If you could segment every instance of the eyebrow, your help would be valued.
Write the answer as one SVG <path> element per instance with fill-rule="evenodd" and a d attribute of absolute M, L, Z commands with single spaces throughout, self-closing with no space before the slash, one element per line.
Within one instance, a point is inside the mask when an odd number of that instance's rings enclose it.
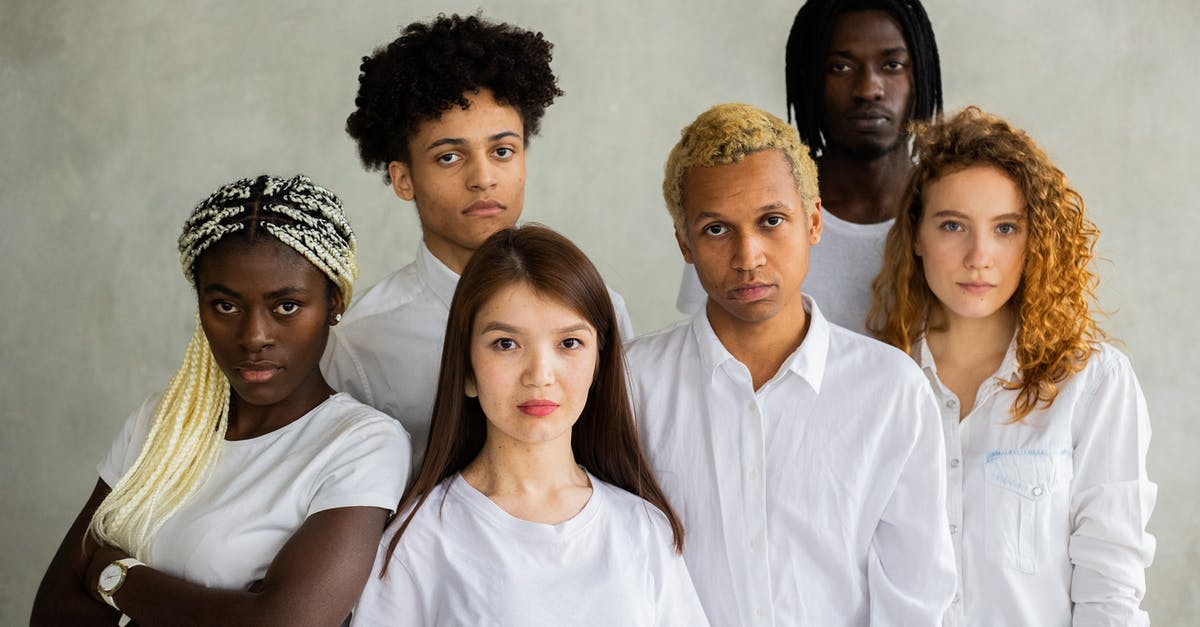
<path fill-rule="evenodd" d="M 285 287 L 269 292 L 265 294 L 265 299 L 272 300 L 291 296 L 308 295 L 309 289 L 299 286 L 285 286 Z M 222 294 L 235 298 L 241 298 L 242 294 L 222 284 L 210 284 L 204 287 L 204 294 L 211 294 L 215 293 Z"/>
<path fill-rule="evenodd" d="M 426 147 L 425 152 L 442 146 L 462 146 L 468 144 L 468 140 L 464 138 L 452 137 L 447 137 L 436 140 Z M 520 141 L 521 137 L 518 133 L 511 131 L 504 131 L 487 137 L 487 142 L 492 143 L 507 138 L 514 138 Z"/>
<path fill-rule="evenodd" d="M 910 54 L 906 46 L 898 46 L 884 49 L 879 53 L 884 56 L 890 56 L 898 54 Z M 854 59 L 858 57 L 848 50 L 830 50 L 828 56 L 839 56 Z"/>
<path fill-rule="evenodd" d="M 486 324 L 480 334 L 496 331 L 507 333 L 518 334 L 524 330 L 501 322 L 492 321 Z M 580 323 L 552 330 L 553 334 L 561 334 L 581 332 L 591 332 L 591 326 L 585 323 Z"/>
<path fill-rule="evenodd" d="M 945 209 L 933 213 L 930 217 L 960 217 L 964 218 L 968 217 L 966 214 L 956 210 L 949 209 Z M 993 217 L 991 221 L 1018 220 L 1023 220 L 1027 217 L 1022 213 L 1012 212 Z"/>
<path fill-rule="evenodd" d="M 780 201 L 777 201 L 763 206 L 757 209 L 757 214 L 765 213 L 773 211 L 788 210 L 787 205 Z M 718 212 L 701 212 L 696 218 L 713 218 L 717 219 L 724 218 L 722 214 Z"/>

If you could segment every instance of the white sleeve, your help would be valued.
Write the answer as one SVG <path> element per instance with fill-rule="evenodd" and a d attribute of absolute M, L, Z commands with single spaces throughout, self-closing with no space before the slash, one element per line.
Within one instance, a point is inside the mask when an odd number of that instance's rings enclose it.
<path fill-rule="evenodd" d="M 159 394 L 146 399 L 140 407 L 126 421 L 121 431 L 114 440 L 108 454 L 97 466 L 98 475 L 110 488 L 115 487 L 117 483 L 132 466 L 140 453 L 153 420 L 154 412 L 158 404 Z"/>
<path fill-rule="evenodd" d="M 672 534 L 665 517 L 656 510 L 652 510 L 658 532 L 657 546 L 650 549 L 650 565 L 656 586 L 656 625 L 667 626 L 683 625 L 701 627 L 709 625 L 682 555 L 675 553 Z"/>
<path fill-rule="evenodd" d="M 1092 395 L 1081 404 L 1072 424 L 1074 474 L 1071 485 L 1071 535 L 1067 549 L 1073 568 L 1070 590 L 1073 603 L 1073 626 L 1149 626 L 1148 614 L 1138 608 L 1145 592 L 1145 569 L 1152 561 L 1156 547 L 1155 538 L 1146 532 L 1146 525 L 1156 500 L 1157 486 L 1147 478 L 1146 465 L 1150 428 L 1146 403 L 1134 373 L 1124 356 L 1115 355 L 1097 381 Z"/>
<path fill-rule="evenodd" d="M 352 344 L 339 326 L 335 325 L 330 330 L 326 347 L 320 363 L 321 370 L 326 380 L 336 391 L 347 393 L 364 404 L 376 406 L 375 398 L 365 371 Z"/>
<path fill-rule="evenodd" d="M 353 612 L 351 627 L 398 627 L 431 625 L 429 617 L 425 616 L 425 607 L 419 586 L 412 574 L 395 554 L 390 559 L 386 556 L 395 528 L 394 524 L 389 526 L 383 537 L 371 575 Z M 389 564 L 387 573 L 381 577 L 380 572 L 385 563 Z"/>
<path fill-rule="evenodd" d="M 397 421 L 378 413 L 379 419 L 367 421 L 342 435 L 343 442 L 332 451 L 331 458 L 322 470 L 308 507 L 308 515 L 333 508 L 357 506 L 372 506 L 394 511 L 406 485 L 411 464 L 411 447 L 408 435 Z"/>
<path fill-rule="evenodd" d="M 907 446 L 894 490 L 884 508 L 868 550 L 867 569 L 871 625 L 938 625 L 950 605 L 957 587 L 956 562 L 945 509 L 945 451 L 938 410 L 932 392 L 926 384 L 915 390 L 909 408 L 897 409 L 915 413 L 916 420 L 903 422 L 915 426 L 908 439 L 897 429 L 896 446 Z"/>

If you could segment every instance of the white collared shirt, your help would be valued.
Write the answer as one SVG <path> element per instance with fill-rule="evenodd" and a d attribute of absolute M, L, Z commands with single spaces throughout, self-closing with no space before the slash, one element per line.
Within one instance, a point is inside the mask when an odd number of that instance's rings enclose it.
<path fill-rule="evenodd" d="M 354 302 L 339 324 L 332 328 L 321 364 L 323 373 L 331 386 L 399 420 L 411 437 L 414 469 L 419 468 L 424 455 L 441 362 L 441 355 L 450 306 L 459 276 L 431 253 L 422 241 L 414 262 L 385 278 Z M 632 326 L 623 299 L 609 289 L 622 337 L 632 337 Z"/>
<path fill-rule="evenodd" d="M 979 387 L 971 412 L 960 422 L 959 400 L 940 380 L 927 344 L 921 339 L 914 351 L 940 402 L 948 461 L 947 511 L 960 574 L 960 591 L 944 623 L 949 627 L 1061 626 L 1076 625 L 1148 626 L 1148 615 L 1138 608 L 1145 591 L 1144 571 L 1154 557 L 1155 539 L 1144 531 L 1156 499 L 1157 486 L 1148 480 L 1145 463 L 1150 431 L 1145 401 L 1128 359 L 1113 347 L 1103 344 L 1082 370 L 1058 385 L 1058 396 L 1049 408 L 1040 407 L 1014 425 L 1010 411 L 1018 391 L 1004 390 L 999 381 L 1016 377 L 1015 338 L 999 370 Z"/>
<path fill-rule="evenodd" d="M 706 612 L 714 625 L 774 625 L 783 626 L 938 625 L 956 590 L 953 556 L 945 515 L 943 446 L 934 398 L 925 379 L 904 353 L 827 322 L 808 296 L 804 299 L 812 321 L 807 336 L 774 377 L 755 392 L 749 370 L 724 348 L 703 312 L 675 326 L 630 342 L 627 353 L 643 447 L 686 529 L 685 559 Z"/>

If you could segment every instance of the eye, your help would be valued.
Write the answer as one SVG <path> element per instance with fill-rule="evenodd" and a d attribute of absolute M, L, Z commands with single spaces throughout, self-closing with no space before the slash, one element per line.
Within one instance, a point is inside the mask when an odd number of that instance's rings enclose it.
<path fill-rule="evenodd" d="M 947 220 L 949 221 L 942 222 L 939 226 L 940 229 L 945 231 L 952 232 L 960 232 L 966 229 L 959 221 Z"/>
<path fill-rule="evenodd" d="M 570 350 L 574 350 L 579 349 L 583 347 L 583 343 L 579 338 L 565 338 L 560 344 L 564 348 Z"/>
<path fill-rule="evenodd" d="M 213 305 L 214 310 L 222 314 L 231 314 L 237 312 L 237 307 L 233 304 L 227 301 L 215 301 Z"/>
<path fill-rule="evenodd" d="M 784 220 L 783 216 L 775 215 L 770 216 L 766 216 L 762 221 L 763 225 L 769 228 L 775 228 L 783 224 Z"/>
<path fill-rule="evenodd" d="M 515 154 L 515 150 L 511 147 L 507 146 L 497 147 L 493 152 L 495 156 L 501 159 L 506 159 L 510 158 Z"/>
<path fill-rule="evenodd" d="M 1018 224 L 1010 223 L 1003 223 L 996 226 L 996 231 L 1003 235 L 1011 235 L 1016 234 L 1019 230 Z"/>
<path fill-rule="evenodd" d="M 851 68 L 849 64 L 842 62 L 830 62 L 827 67 L 830 74 L 844 74 L 849 72 Z"/>
<path fill-rule="evenodd" d="M 512 338 L 503 337 L 496 340 L 492 343 L 492 346 L 501 351 L 510 351 L 517 348 L 517 343 Z"/>
<path fill-rule="evenodd" d="M 724 234 L 728 229 L 722 224 L 714 223 L 706 226 L 702 229 L 702 233 L 712 236 L 718 236 Z"/>
<path fill-rule="evenodd" d="M 883 66 L 884 70 L 895 71 L 902 71 L 907 66 L 907 62 L 902 60 L 892 60 L 886 62 Z"/>
<path fill-rule="evenodd" d="M 292 315 L 298 312 L 300 308 L 300 304 L 292 301 L 288 301 L 279 304 L 273 311 L 278 314 L 286 316 Z"/>
<path fill-rule="evenodd" d="M 456 153 L 444 153 L 446 154 L 439 155 L 436 160 L 440 164 L 446 165 L 450 165 L 456 163 L 461 160 L 462 157 Z"/>

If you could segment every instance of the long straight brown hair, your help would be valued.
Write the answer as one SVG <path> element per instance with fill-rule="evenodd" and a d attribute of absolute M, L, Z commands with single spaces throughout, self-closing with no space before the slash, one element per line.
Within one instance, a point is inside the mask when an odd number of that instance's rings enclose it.
<path fill-rule="evenodd" d="M 495 232 L 474 254 L 461 275 L 450 307 L 438 385 L 424 461 L 414 481 L 403 494 L 396 511 L 399 516 L 411 507 L 390 543 L 388 554 L 389 561 L 410 521 L 439 482 L 460 472 L 480 453 L 486 438 L 486 418 L 477 399 L 464 394 L 466 378 L 473 375 L 470 353 L 473 327 L 477 313 L 501 289 L 516 284 L 528 285 L 541 296 L 556 300 L 583 317 L 597 331 L 598 366 L 585 406 L 572 431 L 571 444 L 576 461 L 601 480 L 639 496 L 662 511 L 672 527 L 675 551 L 682 552 L 684 529 L 654 477 L 638 440 L 626 379 L 622 343 L 609 293 L 597 270 L 581 250 L 561 234 L 537 224 Z"/>

